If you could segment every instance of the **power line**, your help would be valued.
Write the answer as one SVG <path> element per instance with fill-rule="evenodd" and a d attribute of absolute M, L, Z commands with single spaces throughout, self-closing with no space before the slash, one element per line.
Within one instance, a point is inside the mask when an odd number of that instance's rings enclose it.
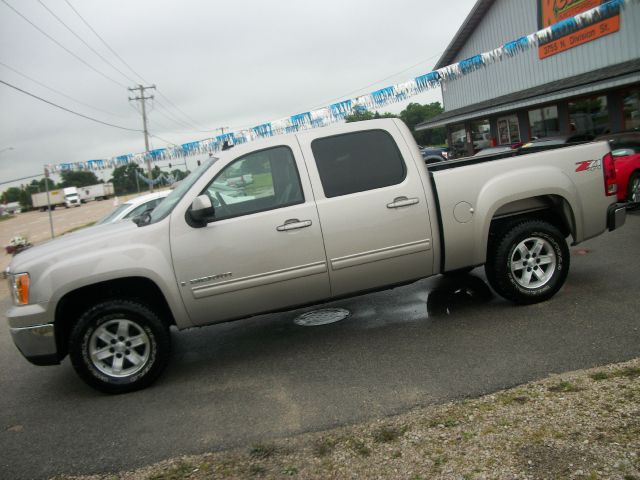
<path fill-rule="evenodd" d="M 81 62 L 106 79 L 112 82 L 121 87 L 128 88 L 123 84 L 97 69 L 73 52 L 67 48 L 50 35 L 43 30 L 16 9 L 5 0 L 0 0 L 8 7 L 24 20 L 46 37 L 75 58 Z"/>
<path fill-rule="evenodd" d="M 73 6 L 68 0 L 64 0 L 67 4 L 81 20 L 96 36 L 126 67 L 136 76 L 142 80 L 143 80 L 143 83 L 149 83 L 126 62 L 96 31 Z"/>
<path fill-rule="evenodd" d="M 96 50 L 69 26 L 48 7 L 41 1 L 43 0 L 38 0 L 38 3 L 45 9 L 60 23 L 72 34 L 79 40 L 96 55 L 112 68 L 119 73 L 125 78 L 130 81 L 135 83 L 136 81 L 123 72 L 103 56 Z"/>
<path fill-rule="evenodd" d="M 84 106 L 100 112 L 109 115 L 122 118 L 126 118 L 121 115 L 116 114 L 106 111 L 74 98 L 39 81 L 29 76 L 6 64 L 0 61 L 0 65 L 1 65 L 19 75 L 53 92 L 77 103 Z"/>
<path fill-rule="evenodd" d="M 143 132 L 143 130 L 129 128 L 118 125 L 113 124 L 99 120 L 69 109 L 59 105 L 55 103 L 42 98 L 34 94 L 24 90 L 3 80 L 0 79 L 0 83 L 8 86 L 18 91 L 34 98 L 48 104 L 65 111 L 81 117 L 92 121 L 98 123 L 115 128 L 130 131 L 139 132 Z"/>
<path fill-rule="evenodd" d="M 161 97 L 187 120 L 188 123 L 183 121 L 173 114 L 169 109 L 156 99 L 155 101 L 159 106 L 167 111 L 167 113 L 174 118 L 169 120 L 176 122 L 182 126 L 187 125 L 191 132 L 211 132 L 213 129 L 208 130 L 196 121 L 173 102 L 158 89 L 156 89 L 157 93 Z M 141 79 L 144 83 L 148 84 L 149 82 L 126 62 L 99 34 L 68 0 L 64 0 L 67 4 L 80 19 L 93 33 L 102 43 L 112 53 L 136 76 Z M 130 77 L 126 76 L 127 78 L 135 83 Z"/>
<path fill-rule="evenodd" d="M 348 98 L 357 93 L 361 92 L 361 91 L 379 84 L 385 81 L 395 77 L 420 65 L 432 59 L 440 56 L 443 52 L 443 51 L 436 54 L 413 65 L 393 74 L 348 93 L 322 103 L 321 105 L 316 107 L 312 108 L 312 111 L 316 109 L 344 98 Z"/>

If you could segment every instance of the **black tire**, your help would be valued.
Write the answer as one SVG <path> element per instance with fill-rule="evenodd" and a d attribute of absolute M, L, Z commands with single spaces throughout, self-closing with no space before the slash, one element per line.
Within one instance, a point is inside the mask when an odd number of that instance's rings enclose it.
<path fill-rule="evenodd" d="M 123 393 L 145 388 L 158 378 L 168 363 L 171 347 L 171 336 L 168 328 L 156 314 L 145 305 L 131 300 L 114 299 L 99 304 L 84 312 L 72 330 L 69 342 L 69 355 L 74 368 L 80 377 L 92 387 L 106 393 Z"/>
<path fill-rule="evenodd" d="M 536 220 L 518 220 L 505 225 L 495 236 L 488 249 L 485 270 L 490 284 L 497 293 L 507 299 L 519 304 L 532 304 L 547 300 L 557 293 L 564 283 L 568 274 L 570 263 L 570 255 L 568 246 L 564 237 L 556 227 L 544 221 Z M 540 247 L 537 254 L 534 252 Z"/>

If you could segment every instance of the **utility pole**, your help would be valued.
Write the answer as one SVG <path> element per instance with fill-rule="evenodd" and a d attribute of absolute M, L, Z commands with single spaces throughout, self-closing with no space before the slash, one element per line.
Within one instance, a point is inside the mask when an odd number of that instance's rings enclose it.
<path fill-rule="evenodd" d="M 230 128 L 226 126 L 224 127 L 220 127 L 215 130 L 219 130 L 221 132 L 221 136 L 222 134 L 223 136 L 225 129 L 229 129 Z"/>
<path fill-rule="evenodd" d="M 50 174 L 48 167 L 44 166 L 45 185 L 47 200 L 48 214 L 49 218 L 51 234 L 52 239 L 55 237 L 51 210 L 51 206 L 49 190 L 48 186 Z"/>
<path fill-rule="evenodd" d="M 156 89 L 155 85 L 145 87 L 140 84 L 136 87 L 128 88 L 129 91 L 134 92 L 138 92 L 138 96 L 132 97 L 134 98 L 129 97 L 129 101 L 140 101 L 142 113 L 145 144 L 146 161 L 147 165 L 149 184 L 149 190 L 153 191 L 151 160 L 148 156 L 149 146 L 147 122 L 146 109 L 146 100 L 150 100 L 154 98 L 154 95 L 146 96 L 146 98 L 143 91 L 150 89 Z M 136 180 L 137 178 L 137 171 L 136 173 Z"/>

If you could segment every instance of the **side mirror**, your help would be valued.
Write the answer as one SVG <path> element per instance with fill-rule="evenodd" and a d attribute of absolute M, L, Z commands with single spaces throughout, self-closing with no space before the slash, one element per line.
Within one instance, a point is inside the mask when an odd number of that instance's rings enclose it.
<path fill-rule="evenodd" d="M 207 220 L 214 217 L 215 210 L 209 196 L 204 194 L 195 198 L 192 203 L 190 208 L 187 212 L 187 222 L 194 227 L 202 227 L 206 226 Z"/>

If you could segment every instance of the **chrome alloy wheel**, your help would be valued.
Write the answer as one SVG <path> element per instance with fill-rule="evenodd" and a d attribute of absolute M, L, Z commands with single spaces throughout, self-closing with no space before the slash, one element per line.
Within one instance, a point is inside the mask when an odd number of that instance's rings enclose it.
<path fill-rule="evenodd" d="M 151 347 L 151 341 L 144 329 L 134 322 L 126 319 L 113 319 L 102 324 L 92 333 L 89 343 L 89 354 L 93 366 L 101 372 L 112 377 L 128 377 L 138 372 L 146 365 L 150 355 Z"/>
<path fill-rule="evenodd" d="M 518 244 L 512 253 L 509 266 L 513 277 L 518 284 L 522 287 L 530 289 L 535 289 L 541 287 L 550 281 L 556 269 L 557 263 L 557 259 L 556 254 L 551 244 L 547 240 L 537 237 L 531 237 L 524 240 Z"/>
<path fill-rule="evenodd" d="M 630 195 L 629 196 L 628 200 L 634 203 L 640 203 L 640 176 L 635 176 L 629 190 Z"/>

